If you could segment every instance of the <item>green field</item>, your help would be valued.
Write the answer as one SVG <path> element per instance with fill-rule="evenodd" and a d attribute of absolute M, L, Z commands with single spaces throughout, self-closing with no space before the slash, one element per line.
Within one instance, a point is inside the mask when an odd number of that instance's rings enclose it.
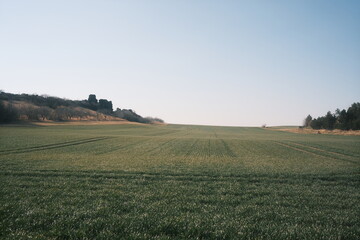
<path fill-rule="evenodd" d="M 359 239 L 360 233 L 360 136 L 313 135 L 298 134 L 257 128 L 190 126 L 178 125 L 156 126 L 124 125 L 62 126 L 0 126 L 0 239 L 247 239 Z"/>

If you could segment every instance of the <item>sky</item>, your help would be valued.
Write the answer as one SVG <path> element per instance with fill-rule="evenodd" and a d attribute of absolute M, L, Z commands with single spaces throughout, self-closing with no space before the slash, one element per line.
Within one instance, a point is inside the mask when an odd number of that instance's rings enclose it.
<path fill-rule="evenodd" d="M 339 108 L 346 109 L 353 103 L 360 101 L 360 1 L 322 0 L 281 1 L 189 0 L 180 1 L 170 0 L 137 1 L 103 0 L 20 1 L 16 0 L 0 0 L 0 90 L 13 93 L 43 94 L 77 100 L 86 99 L 89 94 L 96 94 L 97 98 L 112 100 L 114 108 L 134 109 L 139 115 L 158 117 L 169 123 L 231 126 L 300 125 L 308 114 L 317 117 Z"/>

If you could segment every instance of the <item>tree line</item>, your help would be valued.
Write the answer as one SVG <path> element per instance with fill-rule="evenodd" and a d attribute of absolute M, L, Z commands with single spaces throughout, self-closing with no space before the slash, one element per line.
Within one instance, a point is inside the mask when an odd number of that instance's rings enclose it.
<path fill-rule="evenodd" d="M 163 120 L 159 118 L 147 117 L 143 117 L 139 115 L 134 111 L 131 109 L 123 109 L 117 108 L 116 111 L 114 111 L 113 115 L 117 117 L 125 119 L 129 121 L 143 123 L 152 123 L 156 122 L 160 123 L 164 123 L 164 121 Z"/>
<path fill-rule="evenodd" d="M 106 119 L 106 116 L 120 117 L 130 121 L 145 123 L 163 122 L 163 120 L 156 118 L 144 118 L 134 112 L 133 110 L 121 109 L 117 108 L 117 110 L 113 112 L 113 102 L 106 99 L 100 99 L 98 100 L 94 94 L 90 94 L 87 100 L 71 100 L 44 95 L 14 94 L 0 91 L 0 122 L 11 122 L 19 120 L 26 120 L 41 121 L 48 120 L 57 121 L 80 120 L 88 119 L 97 120 L 102 120 Z"/>
<path fill-rule="evenodd" d="M 331 130 L 335 129 L 348 130 L 360 130 L 360 103 L 358 102 L 352 104 L 347 110 L 343 109 L 344 110 L 336 109 L 334 113 L 328 111 L 326 115 L 317 118 L 313 118 L 309 115 L 305 118 L 303 127 L 310 127 L 314 129 L 324 129 Z"/>

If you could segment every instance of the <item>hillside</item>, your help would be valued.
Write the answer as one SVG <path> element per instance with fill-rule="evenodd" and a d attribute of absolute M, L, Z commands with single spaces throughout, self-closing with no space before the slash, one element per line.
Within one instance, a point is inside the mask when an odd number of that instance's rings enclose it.
<path fill-rule="evenodd" d="M 146 123 L 164 122 L 161 119 L 148 117 L 145 118 L 137 114 L 132 109 L 123 109 L 117 108 L 114 112 L 112 102 L 106 99 L 101 99 L 97 100 L 96 95 L 90 94 L 87 100 L 72 100 L 44 95 L 14 94 L 0 91 L 0 122 L 27 121 L 126 121 Z"/>

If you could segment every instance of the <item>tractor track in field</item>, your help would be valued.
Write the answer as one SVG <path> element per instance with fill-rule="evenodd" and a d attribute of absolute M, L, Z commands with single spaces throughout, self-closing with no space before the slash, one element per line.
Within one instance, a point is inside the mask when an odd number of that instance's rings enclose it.
<path fill-rule="evenodd" d="M 144 140 L 135 142 L 124 145 L 118 145 L 111 148 L 111 149 L 100 152 L 95 153 L 95 155 L 100 155 L 112 153 L 122 150 L 130 149 L 131 148 L 145 143 L 150 141 L 152 139 L 146 139 Z"/>
<path fill-rule="evenodd" d="M 332 159 L 336 160 L 340 160 L 348 162 L 355 164 L 360 164 L 359 162 L 353 160 L 341 158 L 338 157 L 340 156 L 331 156 L 331 154 L 332 152 L 328 152 L 324 150 L 321 151 L 322 153 L 326 153 L 330 154 L 330 155 L 325 155 L 318 153 L 313 152 L 296 146 L 292 146 L 291 144 L 288 144 L 280 142 L 274 141 L 275 143 L 284 147 L 288 148 L 301 152 L 313 155 L 324 158 Z M 299 146 L 306 148 L 307 148 L 307 146 L 299 144 Z M 320 150 L 316 148 L 312 149 L 312 148 L 309 149 L 320 151 Z"/>
<path fill-rule="evenodd" d="M 220 139 L 220 140 L 222 143 L 226 151 L 226 155 L 231 156 L 229 157 L 234 157 L 234 158 L 238 157 L 237 154 L 234 153 L 229 146 L 225 141 L 224 139 Z"/>
<path fill-rule="evenodd" d="M 17 148 L 4 150 L 0 150 L 0 153 L 5 152 L 26 150 L 31 149 L 38 148 L 49 147 L 61 144 L 77 142 L 84 140 L 96 139 L 94 138 L 90 138 L 86 139 L 81 139 L 70 141 L 56 143 L 43 145 L 36 146 L 30 147 Z"/>
<path fill-rule="evenodd" d="M 313 149 L 314 150 L 323 152 L 336 155 L 343 157 L 352 158 L 356 158 L 356 156 L 354 156 L 350 155 L 337 152 L 326 150 L 322 149 L 317 147 L 311 146 L 306 145 L 294 142 L 291 142 L 292 144 L 307 148 Z"/>
<path fill-rule="evenodd" d="M 211 157 L 212 155 L 212 153 L 211 148 L 212 150 L 211 145 L 211 139 L 208 139 L 207 148 L 206 149 L 206 153 L 207 157 Z"/>
<path fill-rule="evenodd" d="M 172 142 L 176 141 L 177 139 L 178 138 L 173 138 L 171 139 L 166 141 L 154 147 L 148 151 L 143 153 L 144 154 L 142 154 L 139 156 L 149 155 L 151 154 L 152 155 L 159 149 L 160 149 Z"/>
<path fill-rule="evenodd" d="M 162 181 L 166 180 L 179 181 L 204 182 L 215 181 L 219 182 L 236 181 L 258 183 L 264 183 L 275 182 L 285 184 L 290 184 L 295 183 L 300 180 L 303 181 L 305 176 L 306 181 L 313 182 L 315 179 L 323 182 L 333 182 L 337 179 L 341 181 L 343 185 L 359 184 L 359 173 L 352 174 L 350 182 L 348 176 L 345 179 L 343 175 L 333 176 L 321 176 L 314 174 L 306 175 L 293 175 L 289 176 L 277 175 L 271 176 L 264 174 L 254 176 L 253 174 L 225 175 L 197 174 L 169 173 L 155 173 L 140 171 L 128 171 L 130 172 L 122 171 L 115 172 L 99 171 L 86 171 L 56 170 L 26 170 L 28 171 L 11 170 L 7 171 L 0 171 L 0 176 L 17 176 L 21 177 L 48 178 L 56 178 L 58 177 L 63 178 L 92 179 L 96 180 L 101 179 L 103 180 L 122 179 L 145 180 L 150 181 Z"/>
<path fill-rule="evenodd" d="M 194 141 L 188 149 L 185 155 L 186 158 L 190 158 L 191 155 L 190 155 L 194 150 L 194 148 L 199 141 L 199 139 L 195 139 Z"/>
<path fill-rule="evenodd" d="M 0 156 L 12 154 L 16 154 L 32 152 L 46 150 L 54 149 L 72 146 L 78 145 L 95 142 L 104 140 L 109 139 L 115 137 L 110 137 L 102 136 L 104 137 L 99 137 L 89 138 L 71 141 L 69 141 L 57 143 L 43 145 L 24 148 L 22 148 L 12 149 L 0 151 Z"/>

